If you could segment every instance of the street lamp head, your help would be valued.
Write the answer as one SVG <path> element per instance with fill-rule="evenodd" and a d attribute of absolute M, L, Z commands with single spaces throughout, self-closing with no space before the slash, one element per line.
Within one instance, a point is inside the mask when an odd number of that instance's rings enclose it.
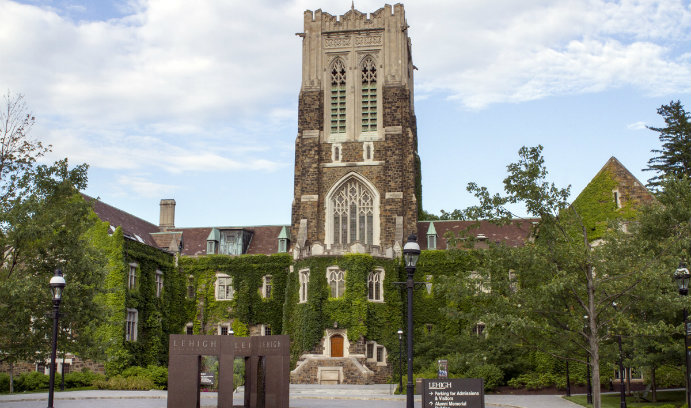
<path fill-rule="evenodd" d="M 413 234 L 411 234 L 403 248 L 403 254 L 406 267 L 415 267 L 420 254 L 420 247 L 417 241 L 417 237 Z"/>
<path fill-rule="evenodd" d="M 53 296 L 53 300 L 59 302 L 62 297 L 62 293 L 66 283 L 62 273 L 61 269 L 56 269 L 54 276 L 50 280 L 50 286 Z"/>
<path fill-rule="evenodd" d="M 402 339 L 403 332 L 400 328 L 397 332 L 398 336 L 399 336 L 399 340 Z"/>
<path fill-rule="evenodd" d="M 229 334 L 230 336 L 234 336 L 234 332 L 231 328 L 231 330 L 229 330 Z"/>
<path fill-rule="evenodd" d="M 681 262 L 676 270 L 674 274 L 674 278 L 677 283 L 679 292 L 680 295 L 684 296 L 688 295 L 688 290 L 689 280 L 691 277 L 689 271 L 684 262 Z"/>

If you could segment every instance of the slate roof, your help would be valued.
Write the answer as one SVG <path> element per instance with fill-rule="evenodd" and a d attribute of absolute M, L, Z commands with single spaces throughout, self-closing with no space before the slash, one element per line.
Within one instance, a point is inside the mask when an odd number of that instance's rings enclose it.
<path fill-rule="evenodd" d="M 272 254 L 277 252 L 278 248 L 278 237 L 284 225 L 278 225 L 276 226 L 255 226 L 229 227 L 215 226 L 218 230 L 232 229 L 250 231 L 252 235 L 246 254 Z M 174 233 L 181 233 L 183 246 L 181 254 L 185 256 L 193 256 L 206 255 L 207 241 L 209 234 L 214 227 L 202 227 L 198 228 L 175 228 L 166 233 L 155 234 L 160 235 Z"/>
<path fill-rule="evenodd" d="M 433 221 L 437 234 L 437 249 L 449 249 L 445 235 L 449 231 L 456 235 L 460 232 L 466 233 L 474 236 L 479 239 L 475 246 L 477 248 L 487 248 L 489 242 L 498 243 L 503 243 L 509 246 L 515 247 L 523 245 L 531 238 L 535 224 L 540 220 L 535 218 L 513 220 L 510 224 L 504 225 L 497 225 L 487 221 L 459 221 L 457 220 Z M 417 230 L 418 242 L 422 250 L 428 249 L 427 244 L 427 232 L 429 228 L 430 221 L 419 221 L 417 225 Z"/>
<path fill-rule="evenodd" d="M 159 232 L 159 227 L 151 223 L 119 209 L 109 205 L 99 200 L 82 193 L 83 198 L 88 202 L 92 203 L 94 211 L 99 218 L 103 221 L 107 221 L 113 229 L 120 226 L 125 237 L 155 247 L 159 247 L 150 234 L 152 233 Z"/>

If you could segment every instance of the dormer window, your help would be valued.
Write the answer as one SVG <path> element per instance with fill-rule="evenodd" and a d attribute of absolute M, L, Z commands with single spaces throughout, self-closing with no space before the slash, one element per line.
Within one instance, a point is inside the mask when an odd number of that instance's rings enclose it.
<path fill-rule="evenodd" d="M 430 222 L 429 227 L 427 233 L 427 249 L 437 249 L 437 233 L 433 222 Z"/>
<path fill-rule="evenodd" d="M 279 253 L 283 253 L 288 252 L 288 245 L 289 237 L 288 228 L 285 226 L 283 226 L 280 233 L 279 232 L 278 241 L 278 251 Z"/>
<path fill-rule="evenodd" d="M 220 231 L 213 227 L 207 239 L 207 249 L 206 253 L 209 254 L 216 254 L 218 250 L 218 247 L 220 239 Z"/>

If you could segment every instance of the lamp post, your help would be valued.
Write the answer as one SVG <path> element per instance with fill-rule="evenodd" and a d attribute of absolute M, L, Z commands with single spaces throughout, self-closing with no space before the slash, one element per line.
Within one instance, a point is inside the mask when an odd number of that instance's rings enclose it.
<path fill-rule="evenodd" d="M 403 249 L 403 254 L 407 276 L 406 284 L 407 294 L 407 389 L 406 408 L 414 408 L 413 362 L 413 291 L 415 286 L 414 277 L 414 273 L 416 269 L 416 265 L 421 251 L 415 235 L 411 234 Z"/>
<path fill-rule="evenodd" d="M 53 408 L 55 379 L 56 361 L 57 346 L 59 307 L 62 297 L 62 293 L 66 283 L 61 270 L 56 268 L 54 276 L 50 280 L 50 287 L 52 292 L 53 306 L 53 328 L 52 345 L 50 369 L 49 385 L 48 408 Z"/>
<path fill-rule="evenodd" d="M 399 339 L 399 392 L 402 392 L 402 363 L 403 357 L 402 359 L 403 351 L 403 332 L 400 328 L 397 332 Z"/>
<path fill-rule="evenodd" d="M 620 408 L 626 408 L 627 406 L 625 396 L 625 385 L 624 381 L 625 373 L 623 364 L 622 335 L 617 335 L 620 358 L 619 361 L 619 366 L 620 388 Z"/>
<path fill-rule="evenodd" d="M 686 365 L 686 394 L 687 406 L 691 406 L 691 391 L 690 387 L 691 383 L 690 366 L 691 368 L 691 349 L 689 343 L 690 328 L 688 321 L 688 312 L 685 305 L 683 309 L 684 327 L 685 359 Z M 691 276 L 685 263 L 681 262 L 674 274 L 674 278 L 677 283 L 680 296 L 688 296 L 688 291 L 689 280 Z"/>

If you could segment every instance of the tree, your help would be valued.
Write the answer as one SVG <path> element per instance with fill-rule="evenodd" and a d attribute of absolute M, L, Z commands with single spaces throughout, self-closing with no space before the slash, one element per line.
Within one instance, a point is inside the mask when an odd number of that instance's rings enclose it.
<path fill-rule="evenodd" d="M 102 318 L 101 308 L 93 299 L 100 290 L 104 275 L 103 256 L 90 239 L 90 234 L 97 234 L 101 223 L 78 192 L 87 186 L 87 165 L 80 165 L 70 169 L 66 158 L 49 165 L 37 165 L 36 160 L 48 151 L 41 143 L 30 138 L 28 133 L 34 120 L 33 116 L 27 112 L 21 95 L 13 98 L 8 94 L 5 98 L 6 105 L 1 109 L 0 150 L 0 303 L 0 311 L 5 321 L 0 327 L 0 360 L 9 363 L 11 369 L 17 361 L 39 361 L 45 358 L 50 344 L 50 322 L 51 298 L 48 283 L 56 268 L 62 268 L 69 285 L 65 291 L 61 308 L 61 349 L 91 356 L 98 347 L 92 340 L 96 325 Z M 101 235 L 107 234 L 107 230 L 100 228 Z"/>
<path fill-rule="evenodd" d="M 487 189 L 470 182 L 468 188 L 480 201 L 479 205 L 463 210 L 467 219 L 486 219 L 505 224 L 515 217 L 506 204 L 523 204 L 529 215 L 540 219 L 534 241 L 514 251 L 508 252 L 510 259 L 494 261 L 505 271 L 515 267 L 517 283 L 515 294 L 501 298 L 499 309 L 489 308 L 481 317 L 491 331 L 493 326 L 500 332 L 512 334 L 527 346 L 537 350 L 542 350 L 559 359 L 584 362 L 584 352 L 574 356 L 574 350 L 582 350 L 590 355 L 593 383 L 600 384 L 600 346 L 631 326 L 623 317 L 635 300 L 630 296 L 637 287 L 653 287 L 653 282 L 660 282 L 659 275 L 645 263 L 649 254 L 626 245 L 627 237 L 615 223 L 605 234 L 603 241 L 597 246 L 589 241 L 585 224 L 575 207 L 568 204 L 570 188 L 559 188 L 548 181 L 541 146 L 520 148 L 518 162 L 507 165 L 508 175 L 504 181 L 505 196 L 497 194 L 491 195 Z M 594 388 L 594 407 L 599 408 L 601 404 L 599 386 Z M 619 303 L 619 308 L 614 311 L 613 302 Z M 490 274 L 488 279 L 496 279 Z"/>
<path fill-rule="evenodd" d="M 684 108 L 680 101 L 672 101 L 667 105 L 662 105 L 656 112 L 664 118 L 666 126 L 661 128 L 648 126 L 649 129 L 659 133 L 659 139 L 662 143 L 661 149 L 655 149 L 651 152 L 659 155 L 648 160 L 648 167 L 643 171 L 656 171 L 657 175 L 648 180 L 648 187 L 658 188 L 666 176 L 680 177 L 684 175 L 691 178 L 691 115 Z"/>

